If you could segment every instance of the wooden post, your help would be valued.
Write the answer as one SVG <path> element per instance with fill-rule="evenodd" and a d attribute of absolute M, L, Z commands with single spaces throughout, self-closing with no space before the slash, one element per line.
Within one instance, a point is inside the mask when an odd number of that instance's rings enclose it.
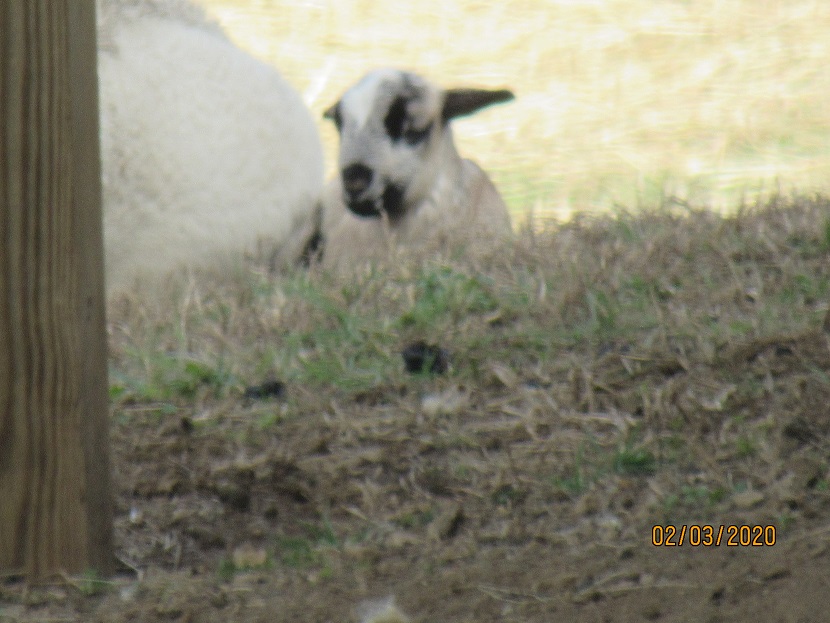
<path fill-rule="evenodd" d="M 0 574 L 20 572 L 33 582 L 61 572 L 74 573 L 92 569 L 107 576 L 113 569 L 112 502 L 109 484 L 107 389 L 96 43 L 95 0 L 0 0 Z"/>

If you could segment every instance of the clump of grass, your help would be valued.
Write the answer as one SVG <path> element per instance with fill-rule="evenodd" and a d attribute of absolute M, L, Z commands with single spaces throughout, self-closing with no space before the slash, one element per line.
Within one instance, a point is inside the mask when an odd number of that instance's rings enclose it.
<path fill-rule="evenodd" d="M 448 266 L 427 264 L 421 274 L 417 276 L 412 288 L 412 301 L 408 308 L 399 318 L 397 322 L 401 328 L 409 328 L 420 331 L 433 331 L 449 324 L 456 325 L 462 318 L 475 314 L 482 314 L 494 311 L 500 303 L 492 291 L 492 284 L 486 276 L 463 273 Z"/>
<path fill-rule="evenodd" d="M 523 500 L 526 496 L 526 492 L 521 489 L 521 488 L 509 483 L 498 486 L 491 494 L 491 499 L 494 505 L 499 506 L 511 506 Z"/>
<path fill-rule="evenodd" d="M 433 509 L 417 509 L 403 513 L 395 519 L 395 523 L 405 529 L 411 530 L 417 528 L 422 528 L 428 525 L 434 520 L 435 516 Z"/>
<path fill-rule="evenodd" d="M 550 478 L 549 482 L 555 489 L 573 497 L 577 497 L 590 489 L 592 485 L 608 479 L 613 475 L 630 476 L 649 476 L 658 469 L 658 460 L 653 452 L 636 441 L 635 437 L 629 435 L 627 439 L 620 441 L 617 447 L 610 451 L 598 444 L 596 440 L 589 440 L 580 444 L 571 462 L 566 464 L 562 474 Z"/>
<path fill-rule="evenodd" d="M 286 535 L 278 537 L 276 543 L 276 552 L 277 558 L 282 565 L 292 568 L 319 568 L 325 571 L 327 564 L 326 551 L 340 547 L 341 544 L 330 521 L 326 519 L 320 524 L 306 522 L 303 526 L 303 535 Z"/>
<path fill-rule="evenodd" d="M 614 471 L 621 474 L 638 475 L 648 475 L 654 473 L 657 468 L 657 461 L 655 456 L 650 450 L 640 447 L 634 447 L 627 445 L 618 450 L 614 456 L 613 461 Z"/>
<path fill-rule="evenodd" d="M 217 570 L 217 574 L 220 580 L 227 582 L 231 581 L 238 572 L 236 566 L 230 558 L 225 557 L 220 560 Z"/>
<path fill-rule="evenodd" d="M 113 583 L 103 577 L 101 573 L 94 569 L 88 569 L 83 573 L 81 577 L 75 580 L 75 585 L 85 597 L 90 597 L 102 595 L 113 588 Z"/>
<path fill-rule="evenodd" d="M 164 402 L 174 400 L 191 400 L 202 390 L 208 390 L 219 398 L 234 381 L 233 376 L 225 369 L 221 361 L 214 365 L 190 358 L 185 354 L 176 355 L 162 352 L 151 355 L 146 361 L 145 375 L 136 375 L 117 370 L 111 371 L 110 398 L 115 401 L 150 402 Z"/>
<path fill-rule="evenodd" d="M 723 487 L 704 485 L 683 485 L 677 491 L 666 496 L 662 505 L 663 521 L 667 523 L 681 522 L 692 518 L 696 519 L 707 520 L 711 518 L 719 505 L 727 496 L 727 492 Z"/>

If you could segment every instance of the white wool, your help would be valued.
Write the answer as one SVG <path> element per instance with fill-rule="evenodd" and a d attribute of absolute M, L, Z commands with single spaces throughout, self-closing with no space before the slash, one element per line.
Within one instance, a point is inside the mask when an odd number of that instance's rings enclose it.
<path fill-rule="evenodd" d="M 99 4 L 99 69 L 104 219 L 107 283 L 109 292 L 130 286 L 136 277 L 159 276 L 181 266 L 211 266 L 253 249 L 264 239 L 278 249 L 298 251 L 312 225 L 323 178 L 322 151 L 316 126 L 301 98 L 274 69 L 237 48 L 198 9 L 181 0 L 106 0 Z"/>

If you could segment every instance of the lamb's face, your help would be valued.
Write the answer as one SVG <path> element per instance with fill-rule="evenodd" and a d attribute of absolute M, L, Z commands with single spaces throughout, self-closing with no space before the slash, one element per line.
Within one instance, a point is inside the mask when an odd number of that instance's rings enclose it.
<path fill-rule="evenodd" d="M 364 217 L 379 217 L 385 214 L 392 221 L 399 219 L 410 206 L 422 199 L 432 187 L 440 162 L 434 153 L 438 148 L 446 124 L 442 119 L 443 92 L 416 75 L 389 69 L 371 72 L 347 92 L 325 115 L 334 121 L 340 133 L 340 147 L 339 162 L 344 202 L 354 214 Z"/>

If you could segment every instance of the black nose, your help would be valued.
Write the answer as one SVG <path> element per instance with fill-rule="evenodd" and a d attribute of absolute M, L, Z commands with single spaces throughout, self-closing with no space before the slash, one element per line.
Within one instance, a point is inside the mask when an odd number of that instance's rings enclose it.
<path fill-rule="evenodd" d="M 369 167 L 359 164 L 353 164 L 342 170 L 342 181 L 344 190 L 350 200 L 356 200 L 362 192 L 366 190 L 372 182 L 373 172 Z"/>

